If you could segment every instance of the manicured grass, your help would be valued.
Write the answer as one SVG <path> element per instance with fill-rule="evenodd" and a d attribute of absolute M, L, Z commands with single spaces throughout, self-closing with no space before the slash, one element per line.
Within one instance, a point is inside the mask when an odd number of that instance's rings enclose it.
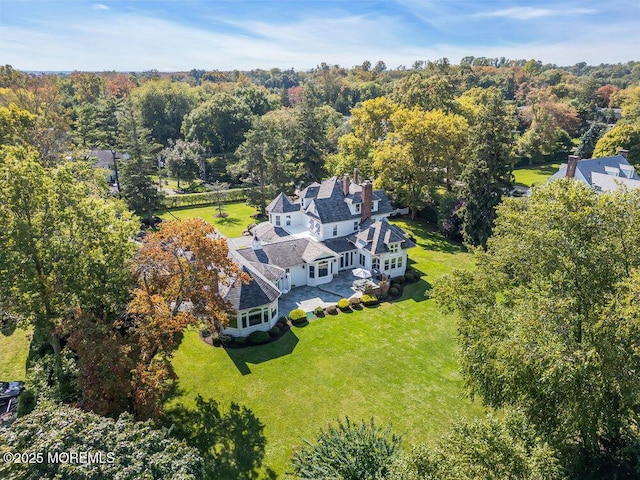
<path fill-rule="evenodd" d="M 524 168 L 519 168 L 513 171 L 515 182 L 518 185 L 528 187 L 541 184 L 547 181 L 547 179 L 558 171 L 561 164 L 557 163 L 552 164 L 536 165 Z"/>
<path fill-rule="evenodd" d="M 228 216 L 221 218 L 215 217 L 218 213 L 218 207 L 214 205 L 203 207 L 198 207 L 182 209 L 175 209 L 171 210 L 167 213 L 160 215 L 163 219 L 168 220 L 178 218 L 183 219 L 199 217 L 212 224 L 222 233 L 228 237 L 239 237 L 249 224 L 260 222 L 253 217 L 256 213 L 256 209 L 244 203 L 231 203 L 222 205 L 222 212 Z"/>
<path fill-rule="evenodd" d="M 8 336 L 0 332 L 0 380 L 5 381 L 24 380 L 26 373 L 26 361 L 28 353 L 31 333 L 29 331 L 21 329 L 16 329 L 12 332 L 7 332 Z"/>
<path fill-rule="evenodd" d="M 293 447 L 305 439 L 313 439 L 320 428 L 339 417 L 349 416 L 353 420 L 374 418 L 380 424 L 391 423 L 394 432 L 404 434 L 405 447 L 421 442 L 432 442 L 448 430 L 450 421 L 457 416 L 472 417 L 481 415 L 483 410 L 478 401 L 473 403 L 465 396 L 456 355 L 457 349 L 455 319 L 441 313 L 433 301 L 423 295 L 432 279 L 456 268 L 470 267 L 470 257 L 463 249 L 444 240 L 417 222 L 397 221 L 398 225 L 413 232 L 419 245 L 410 252 L 413 267 L 422 273 L 421 281 L 406 286 L 401 300 L 370 308 L 311 321 L 306 327 L 293 329 L 278 341 L 264 346 L 225 350 L 208 346 L 199 339 L 197 332 L 187 332 L 174 358 L 181 394 L 175 401 L 193 408 L 195 395 L 216 399 L 226 409 L 232 400 L 249 408 L 265 425 L 267 439 L 265 464 L 281 475 L 286 471 Z"/>

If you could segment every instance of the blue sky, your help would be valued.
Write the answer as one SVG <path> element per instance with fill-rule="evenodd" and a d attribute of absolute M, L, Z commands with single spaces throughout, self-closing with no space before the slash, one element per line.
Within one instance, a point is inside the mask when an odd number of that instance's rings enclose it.
<path fill-rule="evenodd" d="M 309 0 L 178 0 L 170 1 L 0 0 L 0 64 L 10 64 L 22 70 L 116 70 L 120 71 L 214 69 L 291 68 L 307 70 L 323 62 L 351 67 L 369 59 L 373 64 L 382 59 L 391 69 L 403 64 L 410 67 L 415 60 L 434 60 L 445 56 L 454 64 L 466 55 L 534 59 L 561 65 L 571 65 L 583 61 L 591 64 L 623 62 L 640 59 L 640 4 L 639 0 L 573 1 L 388 0 L 384 1 L 356 0 L 313 1 Z"/>

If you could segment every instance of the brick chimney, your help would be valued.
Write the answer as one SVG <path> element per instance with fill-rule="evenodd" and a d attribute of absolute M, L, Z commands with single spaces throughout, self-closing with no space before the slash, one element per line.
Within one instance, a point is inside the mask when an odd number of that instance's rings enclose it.
<path fill-rule="evenodd" d="M 349 195 L 350 181 L 348 174 L 344 174 L 342 182 L 343 195 L 345 196 Z"/>
<path fill-rule="evenodd" d="M 568 158 L 566 174 L 566 178 L 574 178 L 578 161 L 582 158 L 579 156 L 573 155 L 569 155 Z"/>
<path fill-rule="evenodd" d="M 358 168 L 354 168 L 353 175 L 353 183 L 355 184 L 359 184 L 358 172 Z"/>
<path fill-rule="evenodd" d="M 626 149 L 619 149 L 617 154 L 628 160 L 628 155 L 629 151 Z"/>
<path fill-rule="evenodd" d="M 371 182 L 367 180 L 363 183 L 362 188 L 362 193 L 361 222 L 371 218 L 372 207 L 373 203 L 372 196 L 372 186 Z"/>

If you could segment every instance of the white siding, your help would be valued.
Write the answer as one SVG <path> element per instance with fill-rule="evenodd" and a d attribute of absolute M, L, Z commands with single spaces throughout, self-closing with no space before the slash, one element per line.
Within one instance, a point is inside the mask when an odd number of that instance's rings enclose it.
<path fill-rule="evenodd" d="M 295 287 L 307 285 L 307 276 L 306 269 L 303 269 L 302 265 L 298 266 L 290 267 L 291 281 L 291 286 Z"/>

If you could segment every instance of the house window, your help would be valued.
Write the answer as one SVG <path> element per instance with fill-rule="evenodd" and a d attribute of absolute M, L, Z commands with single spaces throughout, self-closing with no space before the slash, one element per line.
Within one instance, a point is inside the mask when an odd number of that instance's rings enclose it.
<path fill-rule="evenodd" d="M 253 326 L 258 325 L 262 323 L 263 313 L 262 309 L 254 309 L 250 311 L 249 310 L 248 318 L 249 322 L 249 326 Z"/>
<path fill-rule="evenodd" d="M 361 205 L 360 203 L 356 203 L 355 205 L 355 209 L 356 213 L 360 213 L 361 209 Z"/>
<path fill-rule="evenodd" d="M 397 267 L 400 268 L 403 266 L 403 257 L 398 257 L 397 262 Z"/>
<path fill-rule="evenodd" d="M 395 243 L 396 244 L 392 244 L 388 247 L 390 252 L 393 253 L 397 253 L 399 250 L 399 244 Z"/>
<path fill-rule="evenodd" d="M 285 224 L 286 226 L 290 226 L 291 224 L 291 216 L 289 215 L 288 214 L 285 218 Z"/>
<path fill-rule="evenodd" d="M 271 308 L 271 319 L 275 318 L 277 313 L 277 304 L 273 304 Z"/>
<path fill-rule="evenodd" d="M 238 320 L 237 315 L 229 315 L 229 317 L 227 327 L 230 328 L 237 328 L 238 326 Z"/>
<path fill-rule="evenodd" d="M 380 259 L 377 257 L 376 257 L 372 259 L 372 269 L 374 269 L 379 270 L 380 266 Z"/>
<path fill-rule="evenodd" d="M 384 271 L 388 271 L 389 269 L 389 259 L 385 259 L 384 264 Z"/>
<path fill-rule="evenodd" d="M 365 257 L 362 253 L 360 254 L 359 255 L 359 264 L 364 267 L 365 265 Z"/>
<path fill-rule="evenodd" d="M 315 278 L 315 267 L 314 265 L 310 265 L 309 268 L 309 278 Z"/>
<path fill-rule="evenodd" d="M 357 221 L 355 221 L 353 226 L 353 230 L 356 231 L 357 231 L 359 226 L 359 222 Z"/>
<path fill-rule="evenodd" d="M 277 215 L 275 217 L 276 222 L 275 220 L 275 224 L 278 228 L 279 227 L 281 226 L 281 222 L 280 217 L 281 216 Z"/>
<path fill-rule="evenodd" d="M 328 265 L 328 261 L 325 260 L 318 263 L 318 277 L 325 277 L 329 274 Z"/>
<path fill-rule="evenodd" d="M 335 225 L 333 227 L 333 235 L 335 238 L 338 234 L 338 227 L 339 226 Z"/>

